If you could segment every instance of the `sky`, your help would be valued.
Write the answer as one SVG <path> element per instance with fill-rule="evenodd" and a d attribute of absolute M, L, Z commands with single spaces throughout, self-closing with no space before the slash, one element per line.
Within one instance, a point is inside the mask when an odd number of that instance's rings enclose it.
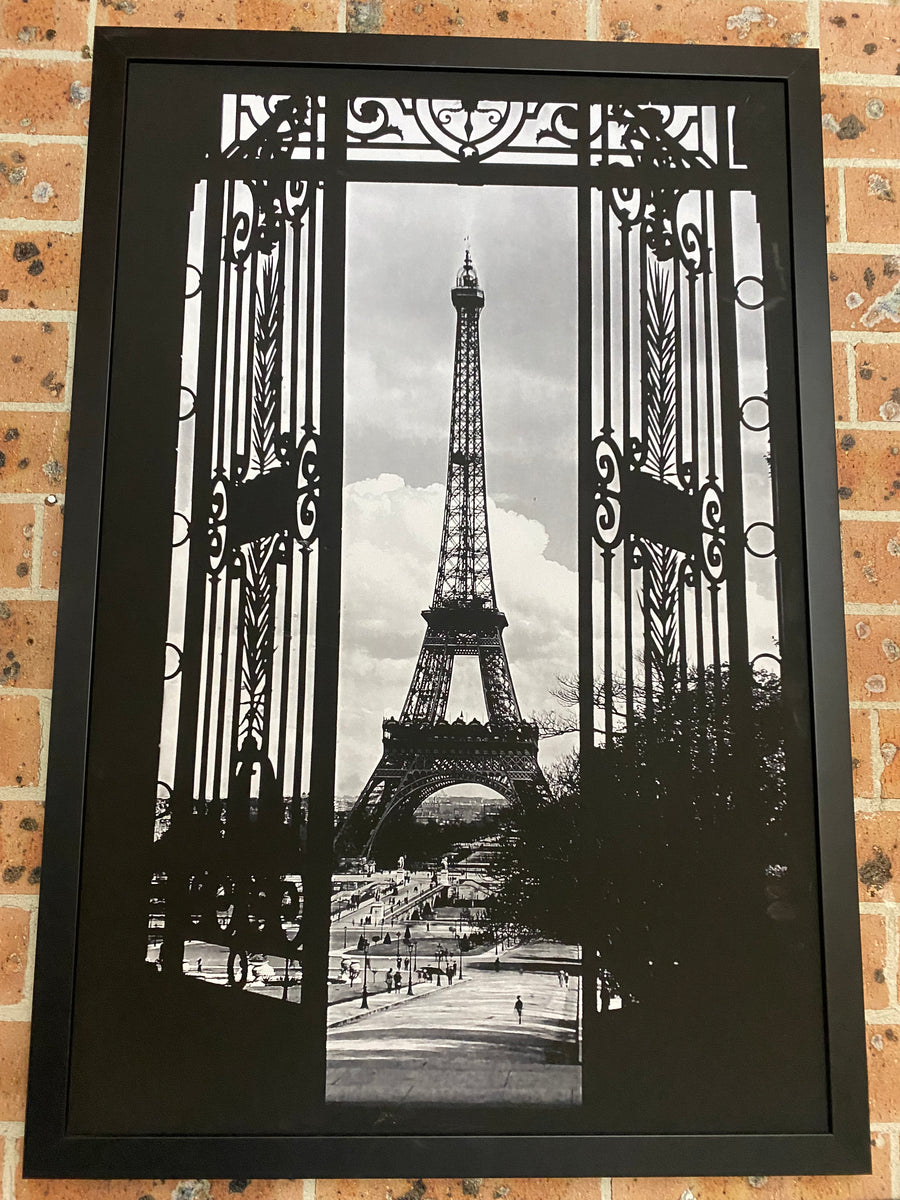
<path fill-rule="evenodd" d="M 511 622 L 504 638 L 523 715 L 552 707 L 549 691 L 559 674 L 574 672 L 577 661 L 576 491 L 576 275 L 574 194 L 562 189 L 467 188 L 414 184 L 351 184 L 348 205 L 342 641 L 339 705 L 337 794 L 359 792 L 380 757 L 382 716 L 399 715 L 426 627 L 420 613 L 431 601 L 440 542 L 449 430 L 456 313 L 449 297 L 468 237 L 486 304 L 480 321 L 488 514 L 498 604 Z M 474 660 L 457 659 L 448 715 L 484 716 Z M 545 766 L 570 745 L 554 741 L 541 750 Z"/>

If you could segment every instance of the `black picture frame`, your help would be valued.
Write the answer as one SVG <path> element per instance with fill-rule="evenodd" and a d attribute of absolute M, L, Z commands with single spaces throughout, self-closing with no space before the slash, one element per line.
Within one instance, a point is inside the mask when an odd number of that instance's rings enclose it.
<path fill-rule="evenodd" d="M 815 51 L 401 37 L 139 30 L 97 30 L 58 635 L 25 1145 L 26 1177 L 247 1177 L 443 1175 L 522 1176 L 587 1176 L 863 1173 L 870 1161 L 829 342 L 818 67 Z M 171 528 L 171 487 L 160 486 L 160 472 L 173 469 L 148 436 L 155 424 L 134 415 L 178 381 L 181 313 L 166 311 L 166 298 L 183 294 L 184 253 L 165 253 L 165 237 L 182 247 L 198 148 L 212 144 L 200 109 L 185 121 L 180 81 L 202 69 L 207 80 L 253 84 L 264 72 L 272 94 L 280 94 L 302 70 L 328 75 L 405 72 L 432 90 L 449 78 L 502 76 L 501 91 L 552 77 L 563 90 L 615 79 L 626 96 L 648 80 L 680 95 L 721 82 L 777 97 L 785 115 L 784 175 L 761 100 L 759 144 L 786 199 L 779 249 L 791 309 L 780 320 L 778 354 L 794 365 L 797 452 L 782 503 L 803 548 L 790 570 L 791 602 L 803 612 L 809 637 L 799 656 L 807 665 L 816 808 L 811 847 L 818 859 L 824 1001 L 821 1037 L 826 1056 L 827 1123 L 817 1132 L 745 1128 L 710 1133 L 685 1127 L 604 1132 L 558 1119 L 524 1133 L 449 1116 L 441 1130 L 398 1131 L 396 1122 L 311 1128 L 300 1134 L 264 1100 L 246 1099 L 247 1074 L 265 1044 L 244 1028 L 240 1053 L 192 1027 L 178 1047 L 158 1055 L 166 1015 L 147 1008 L 143 1051 L 115 999 L 134 940 L 134 860 L 127 780 L 155 770 L 157 703 L 140 681 L 158 673 L 166 628 L 159 604 L 140 603 L 146 579 L 166 576 L 168 543 L 152 533 Z M 332 551 L 330 570 L 339 588 L 340 504 L 328 505 L 340 480 L 342 290 L 325 280 L 322 321 L 333 331 L 322 386 L 322 438 L 333 437 L 336 470 L 330 482 L 323 468 L 319 537 Z M 90 1131 L 84 1096 L 93 1095 L 108 1124 L 132 1069 L 140 1080 L 157 1067 L 163 1089 L 141 1135 Z M 191 1108 L 170 1075 L 175 1052 L 242 1116 L 245 1132 L 213 1134 L 176 1115 Z M 336 656 L 317 669 L 313 768 L 323 789 L 333 791 Z M 319 613 L 318 641 L 338 645 L 339 604 Z M 297 1064 L 312 1080 L 324 1076 L 324 1053 Z M 327 847 L 332 830 L 311 820 L 309 838 Z M 76 1039 L 76 995 L 93 1032 Z M 111 784 L 108 766 L 117 763 L 126 783 Z M 322 235 L 340 242 L 343 230 L 333 221 Z M 589 423 L 580 428 L 580 445 L 591 444 Z M 268 1045 L 273 1061 L 285 1052 L 278 1041 Z M 333 165 L 338 179 L 349 177 L 344 162 Z"/>

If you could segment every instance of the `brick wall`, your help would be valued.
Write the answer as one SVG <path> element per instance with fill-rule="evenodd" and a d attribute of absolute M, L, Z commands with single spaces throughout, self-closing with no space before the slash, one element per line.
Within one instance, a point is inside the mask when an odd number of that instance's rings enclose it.
<path fill-rule="evenodd" d="M 900 12 L 894 5 L 843 0 L 758 0 L 763 7 L 727 0 L 275 0 L 0 0 L 0 869 L 0 1153 L 3 1200 L 106 1198 L 112 1200 L 206 1200 L 241 1194 L 246 1200 L 440 1200 L 468 1196 L 530 1200 L 888 1200 L 900 1198 L 900 1000 L 897 993 L 900 880 L 900 262 Z M 821 47 L 835 387 L 858 827 L 861 912 L 871 1080 L 872 1177 L 624 1180 L 257 1181 L 25 1182 L 20 1173 L 33 941 L 38 890 L 56 598 L 64 508 L 67 422 L 77 295 L 83 167 L 90 102 L 91 42 L 95 25 L 289 29 L 426 34 L 518 36 Z"/>

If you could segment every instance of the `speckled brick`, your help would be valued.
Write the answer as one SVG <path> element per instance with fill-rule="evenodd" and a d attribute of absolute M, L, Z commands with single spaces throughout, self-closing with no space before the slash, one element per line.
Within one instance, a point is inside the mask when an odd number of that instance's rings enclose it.
<path fill-rule="evenodd" d="M 0 489 L 7 492 L 30 493 L 55 493 L 64 489 L 68 439 L 69 415 L 65 412 L 26 412 L 0 411 Z"/>
<path fill-rule="evenodd" d="M 869 1082 L 869 1096 L 870 1118 L 873 1122 L 897 1121 L 900 1117 L 900 1026 L 870 1024 L 866 1026 Z"/>
<path fill-rule="evenodd" d="M 843 509 L 895 511 L 900 513 L 900 437 L 894 431 L 840 429 L 837 434 L 839 500 Z"/>
<path fill-rule="evenodd" d="M 64 504 L 58 503 L 53 505 L 45 503 L 44 508 L 42 549 L 41 554 L 41 572 L 40 581 L 43 588 L 58 588 L 60 571 L 64 514 Z"/>
<path fill-rule="evenodd" d="M 416 34 L 438 34 L 535 38 L 584 38 L 586 30 L 586 0 L 499 0 L 495 4 L 481 0 L 460 0 L 456 3 L 445 0 L 347 0 L 347 31 Z"/>
<path fill-rule="evenodd" d="M 882 759 L 881 794 L 883 799 L 900 800 L 900 711 L 892 710 L 881 710 L 879 714 L 879 746 Z"/>
<path fill-rule="evenodd" d="M 529 1179 L 423 1179 L 424 1192 L 418 1187 L 415 1179 L 381 1179 L 317 1180 L 316 1200 L 402 1200 L 409 1195 L 420 1196 L 422 1200 L 597 1200 L 599 1193 L 598 1183 L 594 1180 L 537 1178 Z"/>
<path fill-rule="evenodd" d="M 24 1117 L 30 1026 L 26 1021 L 0 1021 L 0 1121 L 21 1121 Z"/>
<path fill-rule="evenodd" d="M 24 601 L 26 600 L 0 600 L 0 687 L 49 688 L 52 682 L 54 636 L 56 616 L 56 602 L 52 600 Z"/>
<path fill-rule="evenodd" d="M 39 702 L 36 697 L 11 694 L 7 692 L 0 695 L 0 786 L 26 788 L 38 784 L 41 740 L 41 730 Z"/>
<path fill-rule="evenodd" d="M 854 795 L 861 798 L 871 798 L 874 792 L 874 777 L 872 757 L 870 712 L 863 710 L 852 710 L 850 716 L 851 745 Z"/>
<path fill-rule="evenodd" d="M 822 88 L 822 117 L 824 153 L 826 158 L 896 158 L 900 153 L 900 96 L 895 86 L 865 87 L 824 84 Z"/>
<path fill-rule="evenodd" d="M 18 1003 L 23 995 L 28 952 L 30 915 L 28 911 L 20 908 L 0 905 L 0 1005 L 9 1005 Z"/>
<path fill-rule="evenodd" d="M 838 329 L 883 332 L 897 332 L 900 325 L 900 256 L 892 254 L 842 254 L 832 253 L 828 260 L 830 305 L 832 328 Z"/>
<path fill-rule="evenodd" d="M 872 1138 L 873 1174 L 861 1176 L 767 1177 L 763 1176 L 695 1178 L 617 1179 L 612 1182 L 612 1200 L 747 1200 L 892 1200 L 889 1137 L 876 1133 Z"/>
<path fill-rule="evenodd" d="M 887 931 L 885 918 L 882 914 L 865 913 L 860 916 L 863 968 L 863 981 L 866 1009 L 876 1010 L 888 1007 L 890 1003 L 890 991 L 887 981 Z"/>
<path fill-rule="evenodd" d="M 32 550 L 34 541 L 35 510 L 33 504 L 1 504 L 0 509 L 0 588 L 23 588 L 32 586 L 33 572 Z"/>
<path fill-rule="evenodd" d="M 898 883 L 900 876 L 900 812 L 883 811 L 872 813 L 856 813 L 857 883 L 859 900 L 864 901 L 893 901 L 900 898 Z"/>
<path fill-rule="evenodd" d="M 845 600 L 854 603 L 889 604 L 900 603 L 900 522 L 864 521 L 843 520 L 841 524 Z"/>
<path fill-rule="evenodd" d="M 847 630 L 848 674 L 851 701 L 900 702 L 900 613 L 896 616 L 851 616 L 846 618 Z"/>
<path fill-rule="evenodd" d="M 33 800 L 7 800 L 0 803 L 0 895 L 23 895 L 37 892 L 39 886 L 44 812 L 43 805 Z"/>
<path fill-rule="evenodd" d="M 82 0 L 1 0 L 0 5 L 0 46 L 15 49 L 39 49 L 43 51 L 80 50 L 88 40 L 88 23 L 89 5 Z"/>
<path fill-rule="evenodd" d="M 900 75 L 900 27 L 895 10 L 888 5 L 874 4 L 854 4 L 850 6 L 839 1 L 822 3 L 820 10 L 820 45 L 821 67 L 823 72 L 857 72 L 863 74 Z"/>
<path fill-rule="evenodd" d="M 0 132 L 11 134 L 87 135 L 91 62 L 40 62 L 0 59 L 0 96 L 4 97 L 0 111 Z"/>
<path fill-rule="evenodd" d="M 850 242 L 897 243 L 900 228 L 900 168 L 874 167 L 848 167 L 844 169 L 847 212 L 847 237 Z"/>
<path fill-rule="evenodd" d="M 15 1200 L 172 1200 L 172 1196 L 196 1194 L 198 1200 L 255 1200 L 302 1200 L 303 1181 L 297 1180 L 158 1180 L 51 1180 L 22 1178 L 22 1142 L 20 1138 L 15 1151 L 17 1159 L 14 1181 Z M 178 1192 L 179 1184 L 194 1186 L 183 1187 Z"/>
<path fill-rule="evenodd" d="M 84 150 L 80 145 L 69 143 L 56 144 L 48 143 L 34 144 L 20 142 L 0 144 L 0 218 L 35 221 L 50 220 L 77 220 L 80 213 L 81 180 L 84 167 Z"/>
<path fill-rule="evenodd" d="M 861 343 L 855 347 L 855 362 L 858 417 L 861 421 L 879 421 L 894 426 L 900 434 L 900 343 Z"/>
<path fill-rule="evenodd" d="M 747 5 L 730 0 L 608 0 L 601 7 L 601 36 L 606 40 L 681 43 L 688 40 L 696 43 L 713 44 L 784 46 L 804 46 L 808 39 L 807 11 L 802 4 L 777 0 L 758 5 Z"/>
<path fill-rule="evenodd" d="M 0 321 L 0 404 L 28 403 L 60 403 L 66 400 L 66 372 L 68 348 L 68 325 L 62 321 Z"/>
<path fill-rule="evenodd" d="M 304 31 L 319 31 L 332 32 L 337 30 L 337 10 L 326 0 L 236 0 L 236 24 L 238 28 Z"/>
<path fill-rule="evenodd" d="M 3 231 L 0 236 L 0 306 L 11 308 L 33 308 L 55 310 L 73 309 L 76 305 L 81 246 L 80 234 L 63 232 L 41 233 L 31 231 L 15 232 Z"/>

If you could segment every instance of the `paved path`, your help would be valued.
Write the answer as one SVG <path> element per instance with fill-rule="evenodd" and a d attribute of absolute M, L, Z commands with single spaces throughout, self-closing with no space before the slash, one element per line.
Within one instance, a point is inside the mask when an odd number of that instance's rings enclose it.
<path fill-rule="evenodd" d="M 571 978 L 568 988 L 561 988 L 554 972 L 526 970 L 473 970 L 459 983 L 418 993 L 412 1000 L 329 1030 L 327 1100 L 363 1103 L 513 1103 L 572 1104 L 580 1101 L 580 1069 L 577 1064 L 577 979 Z M 523 1021 L 519 1026 L 514 1006 L 518 994 L 524 1002 Z"/>

